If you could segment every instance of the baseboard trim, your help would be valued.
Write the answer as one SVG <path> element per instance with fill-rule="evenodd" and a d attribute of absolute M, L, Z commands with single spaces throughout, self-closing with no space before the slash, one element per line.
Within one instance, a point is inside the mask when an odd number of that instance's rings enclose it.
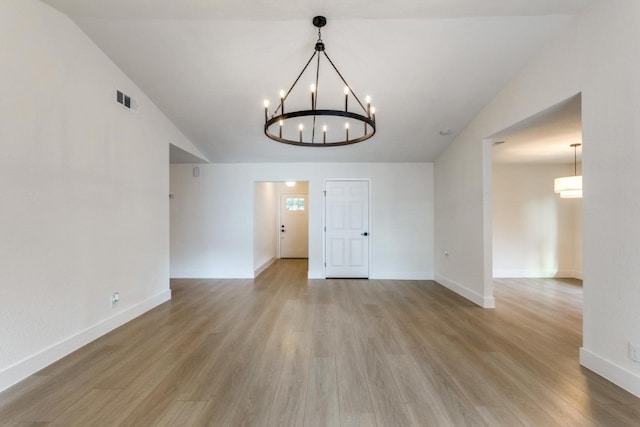
<path fill-rule="evenodd" d="M 621 367 L 612 362 L 600 357 L 589 350 L 582 347 L 580 350 L 580 364 L 585 367 L 638 397 L 640 397 L 640 376 Z"/>
<path fill-rule="evenodd" d="M 573 278 L 582 280 L 582 272 L 574 270 L 496 270 L 492 273 L 494 278 Z"/>
<path fill-rule="evenodd" d="M 434 276 L 432 272 L 374 272 L 370 277 L 371 279 L 388 280 L 434 280 Z"/>
<path fill-rule="evenodd" d="M 0 372 L 0 392 L 7 389 L 67 355 L 148 311 L 171 299 L 171 290 L 166 290 L 101 321 L 86 329 L 68 337 L 13 365 L 8 367 Z"/>
<path fill-rule="evenodd" d="M 256 269 L 255 268 L 254 274 L 254 278 L 255 278 L 263 272 L 275 262 L 278 259 L 274 257 L 269 260 Z"/>
<path fill-rule="evenodd" d="M 495 299 L 493 296 L 489 297 L 485 297 L 469 289 L 464 286 L 459 284 L 440 275 L 436 274 L 435 277 L 435 281 L 454 292 L 483 308 L 495 308 Z"/>

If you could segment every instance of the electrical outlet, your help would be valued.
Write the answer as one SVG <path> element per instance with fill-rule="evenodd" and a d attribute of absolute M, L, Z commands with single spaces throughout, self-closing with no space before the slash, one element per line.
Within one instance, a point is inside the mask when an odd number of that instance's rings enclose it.
<path fill-rule="evenodd" d="M 640 345 L 632 343 L 629 343 L 629 356 L 631 360 L 637 363 L 640 363 Z"/>
<path fill-rule="evenodd" d="M 118 291 L 111 296 L 110 304 L 111 308 L 114 308 L 117 304 L 119 301 L 120 297 Z"/>

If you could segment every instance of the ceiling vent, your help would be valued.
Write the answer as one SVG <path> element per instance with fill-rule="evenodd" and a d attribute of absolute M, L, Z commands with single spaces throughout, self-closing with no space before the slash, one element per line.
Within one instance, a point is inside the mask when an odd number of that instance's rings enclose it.
<path fill-rule="evenodd" d="M 124 94 L 122 91 L 118 90 L 116 92 L 116 102 L 125 108 L 133 111 L 137 111 L 138 109 L 138 103 L 132 98 L 128 95 Z"/>

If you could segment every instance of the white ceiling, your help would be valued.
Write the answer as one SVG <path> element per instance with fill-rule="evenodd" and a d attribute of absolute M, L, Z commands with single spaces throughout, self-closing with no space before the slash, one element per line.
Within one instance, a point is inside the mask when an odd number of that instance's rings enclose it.
<path fill-rule="evenodd" d="M 69 15 L 212 162 L 361 161 L 433 161 L 444 148 L 523 66 L 591 0 L 314 0 L 246 0 L 242 1 L 164 0 L 42 0 Z M 378 132 L 371 140 L 350 146 L 325 148 L 287 146 L 267 139 L 263 133 L 263 99 L 270 98 L 275 103 L 279 90 L 288 88 L 311 55 L 318 34 L 310 19 L 320 13 L 329 19 L 322 33 L 327 52 L 360 98 L 370 94 L 377 109 Z M 451 133 L 443 137 L 438 131 L 450 128 Z"/>
<path fill-rule="evenodd" d="M 574 159 L 574 149 L 571 144 L 582 143 L 581 106 L 581 95 L 576 95 L 514 125 L 489 137 L 494 142 L 493 151 L 493 161 L 497 163 L 572 163 Z M 576 151 L 578 160 L 580 160 L 582 151 L 580 146 Z"/>

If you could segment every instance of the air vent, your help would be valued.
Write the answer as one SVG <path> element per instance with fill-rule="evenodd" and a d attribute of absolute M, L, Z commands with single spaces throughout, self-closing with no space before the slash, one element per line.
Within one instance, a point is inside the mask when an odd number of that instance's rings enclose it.
<path fill-rule="evenodd" d="M 121 105 L 125 108 L 133 111 L 137 111 L 137 109 L 138 105 L 136 101 L 128 95 L 117 89 L 116 94 L 116 102 Z"/>

